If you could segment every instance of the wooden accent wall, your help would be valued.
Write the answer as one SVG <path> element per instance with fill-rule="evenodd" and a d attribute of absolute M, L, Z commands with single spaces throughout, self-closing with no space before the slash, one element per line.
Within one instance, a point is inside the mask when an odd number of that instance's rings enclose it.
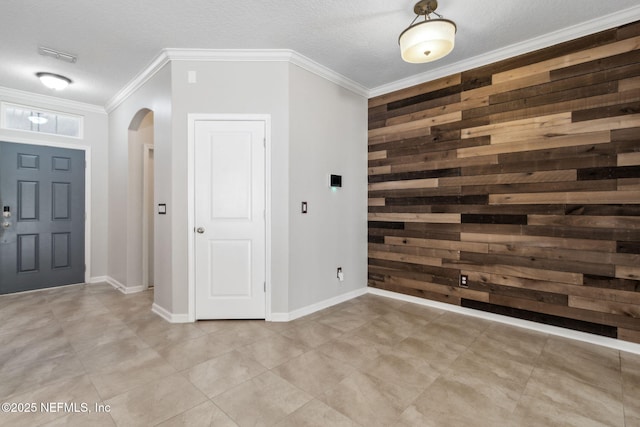
<path fill-rule="evenodd" d="M 640 22 L 632 24 L 388 94 L 369 99 L 369 286 L 454 304 L 483 309 L 602 334 L 640 343 Z M 460 274 L 469 276 L 469 288 L 459 287 Z"/>

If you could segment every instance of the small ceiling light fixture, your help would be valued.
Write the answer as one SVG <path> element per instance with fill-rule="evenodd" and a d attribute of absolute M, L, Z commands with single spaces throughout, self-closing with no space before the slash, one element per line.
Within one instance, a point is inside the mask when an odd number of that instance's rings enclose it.
<path fill-rule="evenodd" d="M 44 72 L 37 72 L 36 75 L 46 87 L 55 90 L 61 90 L 65 88 L 72 83 L 72 80 L 64 76 L 52 73 Z"/>
<path fill-rule="evenodd" d="M 32 123 L 37 125 L 44 124 L 48 122 L 48 120 L 47 118 L 40 115 L 40 113 L 36 113 L 36 115 L 32 115 L 28 116 L 28 120 Z"/>
<path fill-rule="evenodd" d="M 401 56 L 404 61 L 411 63 L 424 63 L 437 60 L 449 54 L 453 50 L 455 43 L 456 25 L 452 20 L 443 19 L 442 15 L 435 13 L 438 4 L 437 0 L 422 0 L 415 4 L 414 9 L 416 16 L 409 26 L 399 35 L 399 43 L 401 51 Z M 415 23 L 420 16 L 424 16 L 426 20 Z M 435 14 L 438 18 L 433 20 L 429 14 Z"/>

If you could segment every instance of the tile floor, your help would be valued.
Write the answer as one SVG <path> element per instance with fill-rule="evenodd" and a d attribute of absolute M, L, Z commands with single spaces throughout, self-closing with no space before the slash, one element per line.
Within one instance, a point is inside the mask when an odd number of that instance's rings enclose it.
<path fill-rule="evenodd" d="M 262 321 L 205 321 L 192 324 L 171 325 L 150 312 L 152 292 L 124 295 L 105 284 L 63 288 L 19 295 L 0 296 L 0 401 L 20 405 L 36 403 L 35 413 L 0 413 L 0 426 L 270 426 L 593 426 L 640 427 L 640 356 L 380 297 L 367 295 L 289 323 L 266 323 Z M 56 408 L 56 402 L 76 403 L 75 413 Z M 96 412 L 96 404 L 110 406 L 110 412 Z M 50 411 L 43 411 L 40 404 L 49 404 Z"/>

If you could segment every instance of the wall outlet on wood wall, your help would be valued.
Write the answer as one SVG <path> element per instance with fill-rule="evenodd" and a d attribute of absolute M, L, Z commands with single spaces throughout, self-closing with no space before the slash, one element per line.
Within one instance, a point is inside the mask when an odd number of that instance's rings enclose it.
<path fill-rule="evenodd" d="M 459 286 L 463 288 L 467 288 L 469 287 L 468 282 L 468 276 L 466 275 L 460 275 Z"/>

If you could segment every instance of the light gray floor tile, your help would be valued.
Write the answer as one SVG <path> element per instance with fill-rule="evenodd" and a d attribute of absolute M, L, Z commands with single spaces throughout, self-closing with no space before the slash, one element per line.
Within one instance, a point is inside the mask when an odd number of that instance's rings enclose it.
<path fill-rule="evenodd" d="M 304 391 L 317 397 L 321 396 L 325 391 L 334 387 L 341 381 L 354 371 L 353 367 L 342 361 L 333 358 L 317 350 L 313 350 L 297 357 L 279 366 L 272 371 Z"/>
<path fill-rule="evenodd" d="M 182 376 L 178 373 L 154 382 L 149 383 L 124 393 L 106 401 L 111 407 L 111 415 L 118 425 L 130 425 L 134 426 L 153 425 L 165 421 L 206 401 L 206 397 Z"/>
<path fill-rule="evenodd" d="M 270 372 L 266 372 L 214 398 L 213 402 L 234 420 L 239 426 L 271 425 L 280 421 L 311 400 L 312 396 L 299 389 L 275 374 Z"/>
<path fill-rule="evenodd" d="M 157 425 L 159 427 L 238 427 L 238 425 L 220 409 L 209 400 L 199 405 L 168 420 Z"/>
<path fill-rule="evenodd" d="M 320 401 L 314 399 L 287 417 L 276 426 L 279 427 L 325 427 L 329 426 L 338 427 L 358 427 L 357 424 L 344 415 Z"/>
<path fill-rule="evenodd" d="M 153 290 L 126 296 L 106 284 L 73 286 L 30 293 L 0 296 L 0 400 L 11 402 L 68 402 L 78 405 L 111 405 L 111 412 L 72 412 L 0 413 L 0 426 L 240 426 L 251 425 L 310 426 L 519 426 L 599 426 L 640 427 L 640 356 L 463 315 L 367 294 L 290 322 L 274 323 L 259 320 L 201 321 L 191 324 L 170 324 L 152 312 Z"/>
<path fill-rule="evenodd" d="M 218 356 L 191 368 L 183 373 L 186 378 L 206 395 L 212 398 L 266 371 L 266 368 L 250 357 L 238 351 L 234 351 Z"/>

